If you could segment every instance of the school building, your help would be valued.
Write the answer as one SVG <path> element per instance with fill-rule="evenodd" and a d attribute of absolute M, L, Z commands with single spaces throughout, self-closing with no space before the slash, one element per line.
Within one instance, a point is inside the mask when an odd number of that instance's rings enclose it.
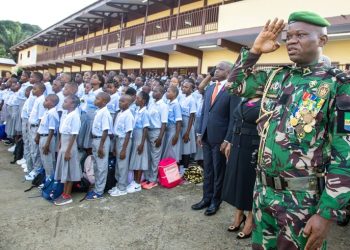
<path fill-rule="evenodd" d="M 14 60 L 6 58 L 0 58 L 0 76 L 3 77 L 5 76 L 6 72 L 11 72 L 13 67 L 17 65 L 16 64 Z"/>
<path fill-rule="evenodd" d="M 207 73 L 209 69 L 221 60 L 235 61 L 242 46 L 251 46 L 255 38 L 267 20 L 277 17 L 286 20 L 291 12 L 302 10 L 314 11 L 327 18 L 332 25 L 328 30 L 329 42 L 322 53 L 331 58 L 332 63 L 343 69 L 350 67 L 350 5 L 344 0 L 320 0 L 316 1 L 292 0 L 186 0 L 99 0 L 46 29 L 15 45 L 11 49 L 18 51 L 18 66 L 28 70 L 48 71 L 53 74 L 61 72 L 99 71 L 120 70 L 128 73 L 135 72 L 155 71 L 159 73 L 165 71 L 170 72 L 177 70 L 181 75 L 190 72 Z M 281 48 L 273 53 L 262 56 L 259 63 L 262 68 L 278 64 L 290 64 L 284 43 L 285 31 L 281 37 Z"/>

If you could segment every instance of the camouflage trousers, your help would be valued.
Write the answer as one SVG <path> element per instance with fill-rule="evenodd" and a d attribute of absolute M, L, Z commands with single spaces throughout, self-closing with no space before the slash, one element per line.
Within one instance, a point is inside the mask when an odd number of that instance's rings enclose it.
<path fill-rule="evenodd" d="M 261 250 L 272 250 L 276 249 L 281 250 L 285 250 L 304 249 L 307 241 L 307 238 L 303 236 L 303 230 L 310 217 L 316 213 L 317 209 L 317 204 L 319 197 L 315 192 L 309 191 L 277 191 L 269 187 L 263 187 L 257 179 L 257 183 L 255 187 L 253 208 L 254 220 L 254 226 L 252 240 L 252 249 Z M 326 242 L 324 242 L 322 248 L 322 249 L 326 249 Z"/>

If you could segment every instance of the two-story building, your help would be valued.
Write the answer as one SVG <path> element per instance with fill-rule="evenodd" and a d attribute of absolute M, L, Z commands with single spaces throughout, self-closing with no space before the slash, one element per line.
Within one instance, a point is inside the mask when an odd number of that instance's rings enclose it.
<path fill-rule="evenodd" d="M 348 68 L 350 63 L 350 5 L 344 0 L 334 0 L 330 2 L 326 0 L 313 1 L 295 0 L 243 0 L 239 1 L 215 0 L 99 0 L 59 22 L 12 47 L 12 49 L 18 51 L 18 66 L 28 70 L 49 71 L 53 74 L 61 72 L 100 71 L 119 70 L 129 72 L 142 72 L 146 71 L 169 72 L 176 70 L 182 73 L 194 72 L 205 73 L 220 60 L 235 61 L 242 46 L 250 46 L 267 20 L 276 17 L 287 19 L 290 13 L 299 10 L 308 10 L 316 12 L 325 17 L 331 22 L 332 26 L 328 29 L 330 41 L 324 50 L 324 54 L 331 58 L 333 64 L 337 64 L 342 68 Z M 263 56 L 259 62 L 262 66 L 290 63 L 285 46 L 283 42 L 284 34 L 281 38 L 282 47 L 277 51 Z"/>

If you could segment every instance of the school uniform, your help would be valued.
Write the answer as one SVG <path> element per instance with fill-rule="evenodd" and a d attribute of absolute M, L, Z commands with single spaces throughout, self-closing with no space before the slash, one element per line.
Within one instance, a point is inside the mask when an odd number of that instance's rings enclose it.
<path fill-rule="evenodd" d="M 155 141 L 158 139 L 160 132 L 162 124 L 168 122 L 168 115 L 169 111 L 167 106 L 162 99 L 161 99 L 151 105 L 148 110 L 149 116 L 149 122 L 150 124 L 148 132 L 148 140 L 150 156 L 150 163 L 149 170 L 145 173 L 145 177 L 147 181 L 153 182 L 157 182 L 158 171 L 158 167 L 161 157 L 164 146 L 166 135 L 164 134 L 161 145 L 160 147 L 156 147 Z"/>
<path fill-rule="evenodd" d="M 144 128 L 148 128 L 150 126 L 149 119 L 149 115 L 148 111 L 146 107 L 141 108 L 143 109 L 138 108 L 135 115 L 135 123 L 133 132 L 132 143 L 132 148 L 130 162 L 129 167 L 130 165 L 129 170 L 141 170 L 145 171 L 149 169 L 149 165 L 148 144 L 146 139 L 145 141 L 142 154 L 139 154 L 137 149 L 139 145 L 140 145 L 142 141 L 143 131 Z"/>
<path fill-rule="evenodd" d="M 119 112 L 116 118 L 114 126 L 114 133 L 116 136 L 116 149 L 117 153 L 116 160 L 117 164 L 116 165 L 115 177 L 118 183 L 117 186 L 120 191 L 125 191 L 128 184 L 128 176 L 129 164 L 130 154 L 132 142 L 132 134 L 134 122 L 134 117 L 129 109 Z M 124 144 L 125 137 L 128 132 L 131 132 L 130 139 L 128 144 L 126 148 L 126 158 L 123 160 L 120 159 L 120 153 L 123 147 L 123 142 Z"/>
<path fill-rule="evenodd" d="M 58 104 L 56 106 L 57 111 L 59 112 L 63 112 L 63 103 L 65 98 L 63 94 L 63 91 L 61 91 L 55 94 L 58 96 L 59 100 Z"/>
<path fill-rule="evenodd" d="M 98 150 L 100 146 L 101 138 L 103 134 L 103 131 L 108 130 L 108 134 L 112 134 L 113 125 L 111 116 L 106 106 L 98 110 L 94 119 L 92 127 L 92 139 L 93 137 L 92 146 L 92 150 L 93 158 L 92 156 L 94 170 L 95 180 L 95 185 L 94 192 L 101 195 L 104 193 L 107 178 L 108 168 L 108 160 L 110 145 L 110 138 L 111 137 L 107 136 L 103 146 L 104 157 L 99 159 L 98 154 Z"/>
<path fill-rule="evenodd" d="M 136 113 L 136 112 L 138 108 L 135 101 L 130 105 L 130 107 L 129 108 L 135 119 Z"/>
<path fill-rule="evenodd" d="M 17 133 L 19 133 L 23 135 L 22 130 L 23 125 L 22 124 L 22 119 L 21 115 L 23 107 L 24 104 L 27 99 L 27 98 L 25 95 L 26 89 L 30 86 L 32 86 L 33 85 L 29 82 L 27 82 L 22 84 L 20 89 L 19 89 L 17 98 L 19 103 L 19 107 L 18 118 L 19 121 L 18 124 L 15 129 Z"/>
<path fill-rule="evenodd" d="M 7 104 L 8 118 L 6 124 L 5 131 L 8 137 L 10 138 L 14 138 L 17 133 L 16 132 L 16 128 L 18 125 L 19 121 L 18 117 L 19 107 L 19 103 L 17 98 L 18 94 L 18 92 L 14 92 L 10 91 L 13 93 L 10 93 L 7 99 Z"/>
<path fill-rule="evenodd" d="M 80 98 L 82 98 L 85 93 L 85 88 L 84 83 L 80 83 L 82 84 L 79 84 L 77 94 L 76 95 Z"/>
<path fill-rule="evenodd" d="M 45 97 L 46 96 L 53 93 L 51 82 L 45 82 L 44 84 L 46 88 L 45 92 L 44 93 Z"/>
<path fill-rule="evenodd" d="M 22 137 L 24 145 L 23 152 L 23 157 L 26 161 L 27 166 L 28 170 L 32 170 L 33 168 L 33 164 L 30 152 L 30 144 L 31 146 L 30 139 L 30 126 L 28 121 L 30 113 L 30 107 L 33 107 L 34 102 L 36 98 L 35 96 L 29 96 L 29 98 L 25 101 L 21 111 L 22 127 Z"/>
<path fill-rule="evenodd" d="M 0 104 L 3 102 L 3 98 L 4 90 L 0 90 Z M 1 111 L 0 113 L 0 124 L 4 124 L 3 123 L 1 115 Z"/>
<path fill-rule="evenodd" d="M 55 180 L 59 180 L 63 183 L 70 181 L 80 181 L 82 176 L 82 172 L 81 168 L 79 164 L 77 141 L 75 140 L 71 149 L 71 158 L 69 161 L 65 161 L 64 157 L 68 147 L 72 135 L 78 135 L 81 126 L 79 110 L 75 108 L 75 110 L 69 113 L 63 112 L 59 128 L 60 136 L 60 140 L 61 147 L 58 153 L 55 174 Z"/>
<path fill-rule="evenodd" d="M 195 131 L 198 131 L 201 123 L 201 118 L 203 103 L 203 98 L 201 94 L 201 98 L 198 98 L 197 105 L 197 109 L 195 123 Z M 197 150 L 194 158 L 196 161 L 205 159 L 203 157 L 203 148 L 199 146 L 197 146 Z M 197 136 L 196 137 L 197 139 Z"/>
<path fill-rule="evenodd" d="M 37 132 L 40 136 L 39 146 L 39 150 L 42 163 L 45 170 L 46 176 L 51 176 L 54 172 L 56 160 L 55 158 L 56 146 L 56 136 L 59 125 L 59 118 L 58 113 L 55 107 L 50 109 L 51 110 L 46 109 L 42 118 Z M 49 152 L 46 156 L 43 152 L 43 148 L 46 144 L 50 130 L 54 130 L 54 135 L 50 142 L 49 148 Z"/>
<path fill-rule="evenodd" d="M 39 145 L 36 144 L 35 141 L 36 136 L 39 125 L 42 118 L 45 112 L 45 109 L 43 105 L 46 96 L 42 95 L 40 96 L 35 98 L 35 99 L 28 121 L 30 130 L 29 131 L 30 153 L 33 164 L 34 169 L 36 169 L 42 166 L 42 164 L 40 156 Z"/>
<path fill-rule="evenodd" d="M 80 148 L 92 148 L 92 133 L 91 135 L 93 121 L 96 114 L 97 108 L 94 104 L 97 94 L 104 91 L 100 88 L 96 90 L 91 89 L 86 99 L 86 112 L 84 115 L 82 122 L 81 127 L 77 141 Z"/>
<path fill-rule="evenodd" d="M 196 142 L 195 137 L 194 122 L 192 125 L 189 136 L 189 142 L 185 143 L 182 138 L 186 132 L 188 128 L 188 124 L 190 117 L 191 114 L 195 114 L 197 110 L 196 104 L 195 100 L 192 95 L 186 96 L 184 95 L 179 102 L 180 106 L 181 106 L 182 118 L 181 141 L 182 139 L 181 147 L 181 154 L 184 155 L 190 155 L 196 152 Z"/>
<path fill-rule="evenodd" d="M 6 120 L 10 118 L 9 117 L 7 109 L 8 105 L 8 101 L 9 95 L 10 95 L 12 91 L 9 89 L 7 89 L 3 91 L 2 100 L 3 98 L 3 104 L 1 112 L 1 117 L 2 121 L 1 122 L 3 123 L 8 121 Z M 5 133 L 6 131 L 6 126 L 5 128 Z"/>
<path fill-rule="evenodd" d="M 165 147 L 162 156 L 163 160 L 165 158 L 174 158 L 178 163 L 181 159 L 181 133 L 179 134 L 177 143 L 174 145 L 172 145 L 172 139 L 176 133 L 176 122 L 181 121 L 182 121 L 182 117 L 181 108 L 179 103 L 177 99 L 174 99 L 174 100 L 168 103 L 168 121 L 166 131 L 166 138 Z"/>
<path fill-rule="evenodd" d="M 119 104 L 120 94 L 117 92 L 110 96 L 110 102 L 106 105 L 108 110 L 111 114 L 113 121 L 115 117 L 119 110 Z"/>

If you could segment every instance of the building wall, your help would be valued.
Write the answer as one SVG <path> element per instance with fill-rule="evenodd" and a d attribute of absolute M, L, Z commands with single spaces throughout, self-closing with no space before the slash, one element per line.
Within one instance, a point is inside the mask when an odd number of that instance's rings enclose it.
<path fill-rule="evenodd" d="M 173 53 L 169 55 L 169 68 L 184 67 L 197 67 L 198 65 L 198 59 L 195 57 L 180 53 Z"/>
<path fill-rule="evenodd" d="M 165 61 L 157 58 L 145 56 L 143 58 L 143 69 L 152 68 L 165 68 Z"/>
<path fill-rule="evenodd" d="M 48 50 L 50 47 L 38 45 L 36 45 L 20 51 L 19 50 L 18 57 L 18 66 L 23 66 L 32 65 L 36 64 L 37 54 L 42 53 Z M 30 53 L 29 57 L 27 56 L 28 54 L 29 51 Z M 21 57 L 21 53 L 22 55 L 22 60 Z"/>
<path fill-rule="evenodd" d="M 121 64 L 113 62 L 107 61 L 106 64 L 106 70 L 121 70 Z"/>
<path fill-rule="evenodd" d="M 208 73 L 208 68 L 216 65 L 221 61 L 227 61 L 233 63 L 235 62 L 238 56 L 238 53 L 236 53 L 229 51 L 225 49 L 219 49 L 221 50 L 209 51 L 204 51 L 203 56 L 203 60 L 202 64 L 201 73 L 204 74 Z"/>
<path fill-rule="evenodd" d="M 125 59 L 123 59 L 123 64 L 122 69 L 139 69 L 141 65 L 140 64 L 139 62 L 131 60 Z"/>
<path fill-rule="evenodd" d="M 316 1 L 294 0 L 293 1 L 287 0 L 264 0 L 262 5 L 262 0 L 246 0 L 220 6 L 218 29 L 219 32 L 224 31 L 235 30 L 247 28 L 263 26 L 268 19 L 272 19 L 276 17 L 281 18 L 287 21 L 289 14 L 297 10 L 306 10 L 316 12 L 322 16 L 329 17 L 337 16 L 350 13 L 350 5 L 346 4 L 344 0 L 332 0 L 331 2 L 328 0 L 318 0 L 316 5 Z M 262 12 L 262 6 L 274 6 L 271 8 L 266 8 L 264 7 Z"/>
<path fill-rule="evenodd" d="M 0 64 L 0 77 L 4 74 L 6 73 L 4 72 L 12 72 L 12 70 L 13 66 L 9 65 L 6 65 Z"/>

